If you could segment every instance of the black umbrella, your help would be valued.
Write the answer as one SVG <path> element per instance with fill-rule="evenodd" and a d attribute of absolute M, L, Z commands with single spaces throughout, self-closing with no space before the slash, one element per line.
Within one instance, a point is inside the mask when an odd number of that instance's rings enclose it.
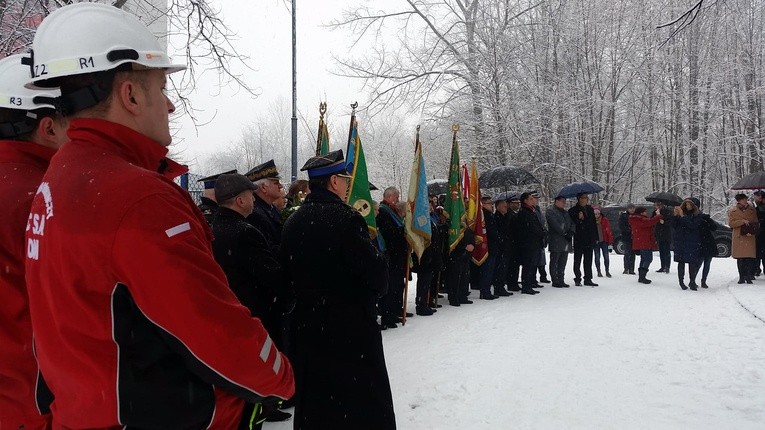
<path fill-rule="evenodd" d="M 579 194 L 594 194 L 604 190 L 604 188 L 598 184 L 594 182 L 590 181 L 585 181 L 581 182 L 577 182 L 571 183 L 565 186 L 558 192 L 557 196 L 567 198 L 571 198 L 575 197 Z"/>
<path fill-rule="evenodd" d="M 760 189 L 765 188 L 765 172 L 758 172 L 747 175 L 735 183 L 731 188 L 733 190 L 756 190 Z"/>
<path fill-rule="evenodd" d="M 530 172 L 522 168 L 510 166 L 501 166 L 485 170 L 479 177 L 479 183 L 482 188 L 492 188 L 518 186 L 541 183 Z"/>
<path fill-rule="evenodd" d="M 648 195 L 645 199 L 650 202 L 657 203 L 655 202 L 660 202 L 665 205 L 670 206 L 680 206 L 684 199 L 672 193 L 666 192 L 655 192 Z"/>
<path fill-rule="evenodd" d="M 428 195 L 435 195 L 446 194 L 448 187 L 448 181 L 444 179 L 434 179 L 427 182 Z"/>

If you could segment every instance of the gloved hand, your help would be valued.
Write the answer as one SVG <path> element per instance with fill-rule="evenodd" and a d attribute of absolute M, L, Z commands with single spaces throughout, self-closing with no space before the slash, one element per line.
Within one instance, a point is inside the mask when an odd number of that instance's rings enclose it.
<path fill-rule="evenodd" d="M 259 402 L 254 404 L 253 411 L 249 423 L 249 429 L 253 430 L 257 426 L 265 421 L 269 414 L 278 409 L 282 402 L 282 399 L 275 397 L 266 397 Z"/>

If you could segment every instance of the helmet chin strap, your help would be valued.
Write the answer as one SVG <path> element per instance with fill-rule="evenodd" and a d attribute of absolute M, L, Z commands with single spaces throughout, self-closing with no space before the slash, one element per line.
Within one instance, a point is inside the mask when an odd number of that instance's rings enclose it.
<path fill-rule="evenodd" d="M 111 70 L 95 73 L 95 82 L 92 84 L 65 94 L 63 92 L 57 105 L 59 111 L 65 116 L 70 116 L 85 109 L 95 106 L 102 101 L 107 99 L 111 93 L 114 79 L 117 72 L 133 70 L 132 63 L 124 63 Z M 111 51 L 107 55 L 110 61 L 117 61 L 127 59 L 133 59 L 138 55 L 135 50 L 128 49 Z"/>

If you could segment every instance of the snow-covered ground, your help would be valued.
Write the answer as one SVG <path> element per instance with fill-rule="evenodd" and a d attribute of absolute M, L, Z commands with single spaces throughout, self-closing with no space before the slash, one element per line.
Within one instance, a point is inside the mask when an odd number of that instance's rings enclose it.
<path fill-rule="evenodd" d="M 546 285 L 537 296 L 516 295 L 491 301 L 477 300 L 477 290 L 470 295 L 476 303 L 455 308 L 446 305 L 431 317 L 412 316 L 404 327 L 382 332 L 399 429 L 765 429 L 765 277 L 758 278 L 753 285 L 738 286 L 735 259 L 714 259 L 707 290 L 683 291 L 678 287 L 675 263 L 670 274 L 654 273 L 658 266 L 657 254 L 650 274 L 651 285 L 638 284 L 636 275 L 622 275 L 622 257 L 611 254 L 613 278 L 596 278 L 599 288 L 573 286 L 570 259 L 567 280 L 573 287 L 558 290 Z M 292 429 L 292 421 L 265 424 L 264 430 Z M 410 288 L 409 306 L 413 309 L 414 288 Z"/>

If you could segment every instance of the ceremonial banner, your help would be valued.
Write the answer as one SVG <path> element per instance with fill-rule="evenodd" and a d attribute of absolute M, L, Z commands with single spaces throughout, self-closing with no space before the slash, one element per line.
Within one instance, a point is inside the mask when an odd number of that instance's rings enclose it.
<path fill-rule="evenodd" d="M 460 167 L 459 152 L 457 140 L 458 124 L 452 125 L 453 137 L 450 166 L 448 180 L 448 187 L 445 204 L 445 210 L 449 220 L 448 238 L 450 251 L 454 250 L 457 245 L 464 236 L 465 222 L 465 209 L 460 178 Z"/>
<path fill-rule="evenodd" d="M 405 218 L 405 228 L 407 240 L 409 244 L 419 259 L 421 258 L 424 251 L 429 245 L 431 241 L 431 235 L 430 208 L 427 190 L 427 176 L 425 170 L 424 158 L 422 154 L 422 148 L 419 137 L 419 125 L 417 128 L 415 147 L 415 153 L 410 178 L 407 201 L 408 203 Z"/>
<path fill-rule="evenodd" d="M 358 134 L 358 126 L 355 115 L 355 109 L 356 105 L 354 102 L 349 135 L 346 161 L 348 171 L 352 177 L 350 181 L 347 203 L 359 212 L 365 220 L 368 226 L 371 238 L 375 239 L 377 236 L 377 232 L 374 208 L 369 187 L 369 183 L 365 158 L 360 138 Z"/>
<path fill-rule="evenodd" d="M 329 139 L 328 130 L 326 124 L 324 120 L 324 115 L 326 112 L 326 102 L 321 102 L 319 108 L 320 112 L 320 116 L 317 141 L 316 155 L 321 155 L 329 153 Z"/>

